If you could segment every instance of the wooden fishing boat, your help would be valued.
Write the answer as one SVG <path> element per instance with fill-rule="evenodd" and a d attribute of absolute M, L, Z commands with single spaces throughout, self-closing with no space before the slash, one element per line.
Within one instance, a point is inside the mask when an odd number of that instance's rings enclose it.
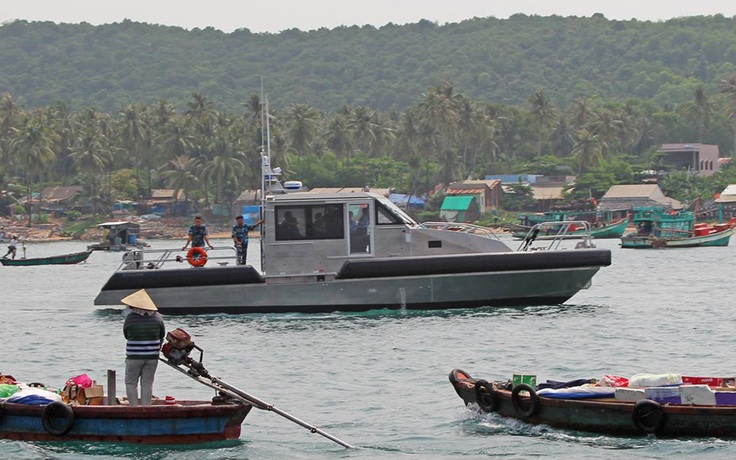
<path fill-rule="evenodd" d="M 21 266 L 44 265 L 76 264 L 87 260 L 92 251 L 90 250 L 68 254 L 36 258 L 25 258 L 15 259 L 1 258 L 0 263 L 5 266 Z"/>
<path fill-rule="evenodd" d="M 623 401 L 609 397 L 578 399 L 551 398 L 540 395 L 528 384 L 518 384 L 511 389 L 510 382 L 491 382 L 472 378 L 468 373 L 456 368 L 450 374 L 450 382 L 466 406 L 477 407 L 484 412 L 491 412 L 533 424 L 543 424 L 559 428 L 601 433 L 631 436 L 653 434 L 659 437 L 736 437 L 736 405 L 699 405 L 656 402 L 650 399 L 635 401 Z"/>
<path fill-rule="evenodd" d="M 606 211 L 601 217 L 597 211 L 580 211 L 576 212 L 566 211 L 550 211 L 545 213 L 529 214 L 523 214 L 519 216 L 519 223 L 510 225 L 509 228 L 514 239 L 524 239 L 535 225 L 545 222 L 566 221 L 584 220 L 590 223 L 589 233 L 592 237 L 598 239 L 607 239 L 620 238 L 625 232 L 628 225 L 628 219 L 624 211 Z M 558 233 L 560 226 L 547 225 L 536 239 L 543 239 L 551 237 Z M 565 230 L 568 235 L 584 235 L 588 233 L 588 228 L 574 228 Z"/>
<path fill-rule="evenodd" d="M 675 248 L 721 246 L 728 246 L 731 237 L 736 231 L 736 218 L 727 223 L 721 223 L 710 225 L 703 223 L 695 224 L 695 214 L 689 211 L 669 212 L 661 207 L 642 207 L 634 209 L 632 221 L 637 228 L 636 232 L 625 235 L 621 238 L 621 248 L 628 248 L 645 249 L 652 248 Z"/>
<path fill-rule="evenodd" d="M 27 441 L 83 441 L 158 444 L 186 444 L 233 439 L 238 439 L 241 432 L 241 424 L 251 409 L 251 405 L 233 401 L 218 403 L 210 401 L 180 401 L 172 406 L 162 401 L 156 401 L 151 406 L 106 405 L 70 405 L 60 402 L 53 402 L 45 406 L 8 403 L 0 404 L 0 438 Z"/>

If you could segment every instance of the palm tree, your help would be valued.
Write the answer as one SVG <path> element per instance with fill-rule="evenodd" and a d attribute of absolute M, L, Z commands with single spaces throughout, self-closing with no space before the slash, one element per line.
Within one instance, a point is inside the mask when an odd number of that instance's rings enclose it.
<path fill-rule="evenodd" d="M 17 163 L 22 169 L 25 177 L 27 192 L 28 220 L 27 226 L 32 226 L 32 188 L 34 178 L 53 165 L 56 155 L 53 149 L 55 138 L 48 125 L 43 122 L 41 113 L 37 112 L 26 121 L 12 142 L 12 148 L 15 154 Z"/>
<path fill-rule="evenodd" d="M 17 129 L 17 125 L 22 121 L 23 116 L 23 112 L 20 106 L 10 93 L 4 93 L 0 105 L 0 154 L 5 164 L 10 159 L 11 151 L 11 144 Z"/>
<path fill-rule="evenodd" d="M 722 80 L 719 86 L 719 92 L 726 98 L 728 115 L 733 118 L 733 148 L 736 153 L 736 73 L 725 80 Z"/>
<path fill-rule="evenodd" d="M 599 165 L 603 158 L 603 148 L 599 136 L 584 129 L 578 133 L 575 145 L 571 153 L 576 159 L 580 174 L 589 169 L 594 168 Z"/>
<path fill-rule="evenodd" d="M 455 169 L 454 164 L 457 160 L 456 153 L 449 150 L 457 135 L 458 112 L 461 96 L 454 94 L 454 86 L 448 82 L 444 82 L 443 84 L 432 89 L 424 95 L 424 100 L 419 104 L 423 127 L 424 135 L 431 134 L 435 156 L 444 163 L 443 171 L 445 175 L 443 179 L 445 184 L 450 182 Z M 429 160 L 429 152 L 427 152 L 426 164 L 428 180 Z"/>
<path fill-rule="evenodd" d="M 106 147 L 107 142 L 98 126 L 87 126 L 81 132 L 75 143 L 72 147 L 70 156 L 76 170 L 86 175 L 88 180 L 93 212 L 97 212 L 97 199 L 100 195 L 99 190 L 100 179 L 106 170 L 112 163 L 112 157 L 111 150 Z"/>
<path fill-rule="evenodd" d="M 143 116 L 144 108 L 139 106 L 128 105 L 118 114 L 122 117 L 119 123 L 120 135 L 122 146 L 135 160 L 133 166 L 135 171 L 136 185 L 136 201 L 140 202 L 140 192 L 141 188 L 139 171 L 141 162 L 141 151 L 146 142 L 148 134 L 147 124 Z"/>
<path fill-rule="evenodd" d="M 295 104 L 287 109 L 286 117 L 287 119 L 287 135 L 290 140 L 291 145 L 297 153 L 298 161 L 303 157 L 310 142 L 316 137 L 318 128 L 318 113 L 314 108 L 305 104 Z"/>
<path fill-rule="evenodd" d="M 543 90 L 539 90 L 527 100 L 531 106 L 531 115 L 537 128 L 538 142 L 537 155 L 538 159 L 542 154 L 542 148 L 543 138 L 547 127 L 551 125 L 556 118 L 556 110 L 549 99 L 546 95 Z"/>
<path fill-rule="evenodd" d="M 331 149 L 335 154 L 336 158 L 335 171 L 339 170 L 337 162 L 345 158 L 353 147 L 353 141 L 354 137 L 352 128 L 346 116 L 341 114 L 336 114 L 328 123 L 326 128 L 325 137 L 327 147 Z"/>
<path fill-rule="evenodd" d="M 164 180 L 167 186 L 173 188 L 175 200 L 174 209 L 177 209 L 179 192 L 183 191 L 184 198 L 189 199 L 189 191 L 198 181 L 196 173 L 199 163 L 198 159 L 189 157 L 188 155 L 179 155 L 174 158 L 162 166 L 161 176 Z"/>

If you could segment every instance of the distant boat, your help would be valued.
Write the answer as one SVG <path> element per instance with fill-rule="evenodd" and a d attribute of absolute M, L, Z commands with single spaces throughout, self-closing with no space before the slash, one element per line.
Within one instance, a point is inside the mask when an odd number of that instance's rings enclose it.
<path fill-rule="evenodd" d="M 514 239 L 524 239 L 534 225 L 546 222 L 584 220 L 591 223 L 590 228 L 565 229 L 568 236 L 581 235 L 589 235 L 597 239 L 610 239 L 621 238 L 625 231 L 629 221 L 624 211 L 608 211 L 602 212 L 591 210 L 587 211 L 551 211 L 543 213 L 529 214 L 523 214 L 519 216 L 519 223 L 508 226 Z M 538 234 L 537 239 L 544 239 L 557 233 L 560 228 L 548 225 Z"/>
<path fill-rule="evenodd" d="M 84 261 L 88 258 L 92 251 L 88 250 L 82 252 L 60 255 L 37 258 L 25 258 L 15 259 L 1 258 L 0 263 L 5 266 L 21 266 L 44 265 L 59 265 L 63 264 L 67 265 L 72 264 L 76 264 Z"/>
<path fill-rule="evenodd" d="M 690 211 L 666 211 L 663 207 L 635 207 L 632 220 L 637 228 L 636 232 L 625 235 L 621 238 L 621 248 L 635 248 L 639 249 L 656 248 L 677 248 L 692 247 L 725 246 L 729 244 L 730 238 L 736 231 L 736 219 L 732 218 L 730 222 L 711 225 L 703 223 L 695 224 L 695 214 Z"/>
<path fill-rule="evenodd" d="M 136 223 L 125 221 L 113 221 L 98 224 L 97 227 L 105 232 L 105 238 L 101 242 L 88 245 L 88 249 L 93 250 L 116 251 L 126 251 L 134 249 L 140 249 L 148 245 L 140 240 L 140 225 Z"/>

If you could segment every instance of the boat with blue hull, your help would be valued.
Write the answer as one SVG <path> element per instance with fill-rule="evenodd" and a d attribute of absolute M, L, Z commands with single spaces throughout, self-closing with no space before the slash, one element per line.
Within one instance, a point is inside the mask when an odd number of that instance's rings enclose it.
<path fill-rule="evenodd" d="M 70 441 L 115 442 L 146 444 L 187 444 L 235 439 L 240 437 L 242 423 L 253 406 L 236 402 L 216 404 L 210 401 L 180 401 L 173 406 L 162 401 L 157 401 L 149 406 L 107 405 L 69 405 L 58 401 L 44 406 L 3 402 L 0 411 L 0 438 L 27 441 Z"/>

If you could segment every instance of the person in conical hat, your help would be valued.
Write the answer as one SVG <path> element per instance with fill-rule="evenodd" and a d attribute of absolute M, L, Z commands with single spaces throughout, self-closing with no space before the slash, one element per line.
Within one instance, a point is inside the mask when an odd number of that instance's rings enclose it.
<path fill-rule="evenodd" d="M 144 288 L 127 296 L 121 300 L 122 303 L 130 307 L 148 311 L 157 311 L 158 309 L 153 301 Z"/>
<path fill-rule="evenodd" d="M 125 377 L 126 393 L 130 405 L 150 405 L 153 394 L 153 384 L 158 362 L 159 351 L 165 336 L 165 328 L 163 320 L 154 302 L 143 288 L 121 299 L 121 302 L 129 307 L 130 311 L 125 320 L 123 331 L 127 340 L 126 349 L 126 362 Z M 138 387 L 140 381 L 140 402 L 138 396 Z"/>

